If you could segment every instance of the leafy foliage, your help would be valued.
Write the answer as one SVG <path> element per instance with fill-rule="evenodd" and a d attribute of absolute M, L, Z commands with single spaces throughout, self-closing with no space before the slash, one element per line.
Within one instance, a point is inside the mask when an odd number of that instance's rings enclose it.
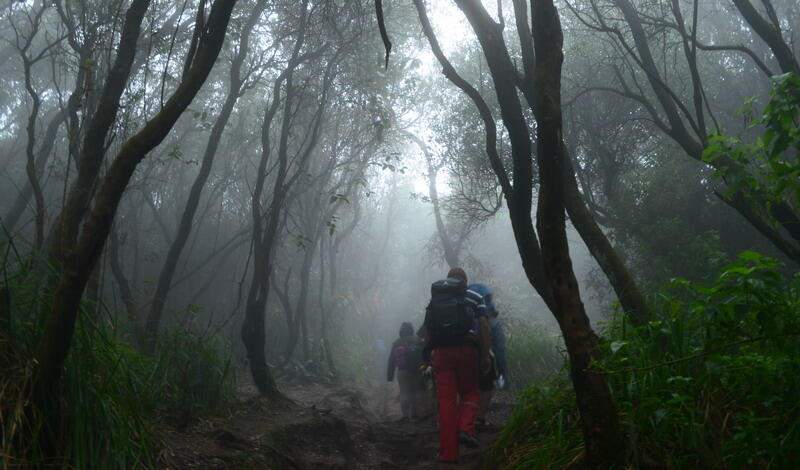
<path fill-rule="evenodd" d="M 720 133 L 712 134 L 703 155 L 704 160 L 717 167 L 716 176 L 723 179 L 728 183 L 729 191 L 743 191 L 749 194 L 759 194 L 766 203 L 787 200 L 800 201 L 800 160 L 797 156 L 800 152 L 800 76 L 790 73 L 773 78 L 772 98 L 764 110 L 761 118 L 752 121 L 751 127 L 764 129 L 762 135 L 752 144 L 745 143 L 739 138 L 728 137 Z M 741 112 L 748 116 L 754 114 L 749 103 Z"/>
<path fill-rule="evenodd" d="M 21 262 L 11 266 L 4 265 L 3 289 L 10 293 L 8 307 L 0 324 L 0 368 L 4 371 L 0 384 L 3 463 L 21 465 L 114 469 L 151 468 L 156 465 L 155 450 L 158 444 L 152 430 L 157 421 L 166 418 L 183 426 L 199 414 L 220 409 L 233 395 L 233 370 L 230 362 L 214 341 L 200 339 L 186 332 L 172 331 L 161 336 L 158 354 L 152 357 L 143 354 L 114 335 L 118 330 L 114 323 L 91 315 L 96 309 L 86 305 L 81 313 L 65 368 L 65 379 L 59 392 L 66 416 L 62 441 L 64 463 L 43 461 L 39 443 L 36 439 L 21 446 L 17 439 L 27 429 L 37 429 L 41 424 L 38 417 L 25 412 L 27 386 L 32 377 L 33 361 L 42 327 L 35 314 L 46 299 L 41 279 Z"/>
<path fill-rule="evenodd" d="M 633 328 L 621 317 L 607 324 L 602 362 L 595 364 L 597 371 L 608 375 L 629 441 L 629 461 L 635 468 L 788 468 L 800 458 L 800 408 L 796 398 L 800 392 L 800 346 L 796 340 L 800 332 L 800 276 L 783 279 L 778 261 L 751 251 L 740 254 L 737 261 L 722 268 L 717 278 L 706 286 L 677 279 L 662 296 L 661 317 L 640 328 Z M 560 387 L 535 387 L 525 392 L 501 441 L 495 447 L 494 462 L 514 468 L 559 468 L 581 442 L 577 419 L 564 410 L 574 410 L 574 396 Z"/>
<path fill-rule="evenodd" d="M 534 383 L 549 380 L 558 374 L 562 367 L 563 356 L 558 349 L 563 346 L 560 339 L 557 335 L 549 333 L 540 325 L 515 318 L 506 318 L 502 320 L 507 336 L 507 345 L 506 356 L 510 383 L 515 387 L 524 388 Z"/>

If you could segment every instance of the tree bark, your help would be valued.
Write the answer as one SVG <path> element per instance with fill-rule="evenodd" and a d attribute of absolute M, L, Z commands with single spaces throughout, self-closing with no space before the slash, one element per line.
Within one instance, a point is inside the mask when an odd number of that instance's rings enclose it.
<path fill-rule="evenodd" d="M 121 241 L 119 237 L 117 228 L 113 227 L 110 233 L 110 241 L 108 250 L 109 264 L 112 274 L 117 282 L 127 318 L 133 330 L 135 342 L 139 343 L 141 339 L 139 320 L 133 291 L 128 280 L 125 276 L 121 261 L 121 252 L 120 254 Z"/>
<path fill-rule="evenodd" d="M 227 95 L 224 103 L 208 138 L 199 173 L 192 186 L 174 239 L 170 246 L 160 274 L 145 326 L 146 349 L 152 352 L 158 332 L 165 303 L 179 259 L 189 237 L 200 200 L 201 194 L 210 174 L 216 154 L 226 126 L 241 94 L 244 81 L 242 74 L 242 67 L 249 51 L 249 38 L 266 6 L 266 0 L 259 0 L 247 20 L 241 34 L 241 42 L 231 65 Z"/>
<path fill-rule="evenodd" d="M 652 318 L 652 314 L 632 275 L 596 221 L 579 191 L 572 162 L 567 150 L 563 147 L 562 155 L 565 160 L 565 165 L 563 174 L 565 191 L 565 206 L 571 221 L 589 250 L 591 254 L 603 271 L 613 288 L 625 315 L 634 325 L 642 325 Z"/>
<path fill-rule="evenodd" d="M 587 370 L 592 360 L 598 358 L 597 341 L 583 307 L 569 257 L 564 211 L 565 201 L 564 173 L 566 164 L 561 133 L 560 86 L 562 35 L 557 10 L 550 0 L 533 0 L 535 67 L 535 98 L 537 114 L 537 144 L 540 176 L 538 237 L 531 218 L 532 196 L 532 152 L 531 137 L 517 93 L 517 73 L 502 39 L 502 32 L 478 0 L 458 0 L 457 4 L 465 14 L 479 40 L 491 72 L 503 120 L 511 140 L 514 182 L 507 199 L 514 232 L 521 258 L 536 262 L 543 267 L 546 274 L 537 280 L 529 274 L 533 286 L 539 291 L 550 292 L 548 305 L 561 326 L 570 357 L 571 371 L 583 428 L 587 462 L 596 467 L 609 467 L 620 460 L 624 442 L 619 431 L 616 410 L 604 377 Z M 425 29 L 424 9 L 415 1 Z M 526 273 L 534 271 L 531 266 L 526 266 Z M 434 52 L 442 63 L 441 53 Z M 445 74 L 453 74 L 452 67 Z M 426 32 L 430 40 L 432 33 Z"/>
<path fill-rule="evenodd" d="M 251 280 L 245 305 L 245 317 L 241 329 L 241 337 L 247 353 L 248 363 L 254 382 L 261 395 L 277 399 L 281 396 L 266 360 L 265 351 L 266 344 L 264 311 L 268 300 L 273 249 L 277 234 L 286 189 L 285 184 L 288 161 L 283 140 L 288 138 L 288 109 L 284 114 L 284 126 L 280 136 L 282 140 L 278 154 L 279 158 L 279 167 L 273 189 L 272 201 L 265 220 L 262 202 L 268 164 L 271 154 L 270 134 L 273 120 L 281 103 L 280 93 L 282 84 L 286 82 L 286 97 L 283 108 L 291 108 L 292 76 L 299 63 L 300 52 L 304 45 L 307 23 L 306 7 L 309 1 L 305 0 L 302 5 L 301 18 L 294 47 L 286 68 L 277 78 L 273 86 L 272 101 L 266 110 L 261 131 L 261 156 L 251 203 L 253 222 L 253 275 Z"/>
<path fill-rule="evenodd" d="M 41 174 L 55 145 L 59 128 L 66 118 L 67 114 L 65 110 L 61 110 L 54 115 L 49 123 L 42 139 L 42 143 L 36 156 L 34 166 L 36 176 Z M 20 192 L 2 222 L 10 233 L 19 221 L 35 191 L 29 181 Z"/>
<path fill-rule="evenodd" d="M 522 161 L 515 164 L 513 187 L 496 148 L 497 133 L 495 122 L 490 110 L 478 91 L 463 79 L 455 70 L 443 53 L 434 34 L 421 0 L 414 0 L 423 30 L 439 63 L 443 68 L 443 74 L 453 83 L 468 95 L 478 109 L 485 126 L 487 155 L 504 194 L 509 210 L 512 227 L 524 271 L 529 281 L 548 307 L 553 310 L 555 306 L 543 265 L 538 238 L 530 216 L 532 208 L 532 176 L 530 135 L 521 113 L 519 117 L 513 116 L 513 112 L 503 111 L 509 115 L 510 121 L 506 122 L 504 114 L 504 123 L 512 137 L 512 156 Z M 480 29 L 485 36 L 500 38 L 499 26 L 489 19 L 488 25 L 482 26 L 479 21 L 477 26 L 473 27 L 477 33 Z M 496 67 L 501 63 L 505 65 L 512 63 L 506 50 L 492 50 L 490 45 L 490 52 L 484 51 L 487 56 L 497 54 L 492 63 Z M 506 85 L 516 73 L 507 70 L 499 74 Z M 516 107 L 521 110 L 515 90 L 511 93 L 505 91 L 502 98 L 518 101 Z M 467 5 L 471 2 L 458 2 L 460 8 L 468 7 L 474 10 L 475 6 Z M 520 194 L 526 192 L 530 195 L 527 201 Z M 518 174 L 516 166 L 522 167 Z M 500 89 L 496 81 L 495 88 Z M 527 172 L 523 169 L 527 166 Z"/>
<path fill-rule="evenodd" d="M 539 196 L 537 214 L 537 226 L 542 246 L 545 266 L 558 309 L 556 316 L 562 331 L 570 360 L 570 369 L 581 417 L 587 463 L 594 468 L 609 468 L 624 461 L 624 442 L 619 425 L 616 407 L 604 375 L 591 371 L 592 363 L 600 358 L 597 341 L 582 303 L 569 252 L 564 213 L 568 190 L 564 184 L 566 172 L 571 169 L 563 152 L 561 102 L 561 77 L 563 36 L 558 13 L 552 0 L 532 0 L 534 46 L 536 54 L 535 89 L 537 116 L 537 157 L 539 165 Z"/>
<path fill-rule="evenodd" d="M 50 259 L 57 266 L 67 263 L 67 257 L 74 257 L 74 249 L 77 244 L 80 228 L 91 199 L 106 150 L 106 137 L 116 118 L 121 96 L 128 82 L 135 56 L 142 23 L 150 4 L 150 0 L 133 0 L 126 13 L 116 58 L 104 85 L 97 108 L 89 123 L 78 161 L 78 175 L 71 188 L 63 209 L 56 222 L 56 232 L 50 247 Z"/>
<path fill-rule="evenodd" d="M 46 321 L 37 354 L 38 364 L 32 387 L 32 405 L 49 419 L 49 427 L 44 433 L 56 433 L 60 416 L 58 408 L 59 386 L 65 360 L 70 348 L 82 297 L 90 274 L 96 265 L 107 239 L 118 205 L 138 163 L 166 137 L 177 120 L 189 105 L 204 83 L 216 60 L 223 43 L 228 24 L 235 1 L 217 0 L 214 4 L 204 31 L 204 37 L 189 74 L 180 84 L 161 111 L 148 121 L 142 129 L 123 144 L 110 166 L 97 192 L 94 206 L 89 213 L 79 240 L 73 245 L 69 244 L 69 232 L 55 248 L 61 265 L 61 273 L 54 287 L 50 314 Z M 126 16 L 125 30 L 129 36 L 123 39 L 126 44 L 135 46 L 138 28 L 145 13 L 148 2 L 138 3 L 134 1 Z M 71 189 L 69 198 L 73 204 L 84 201 L 85 188 L 80 187 L 80 178 Z M 65 219 L 65 223 L 77 226 L 81 222 Z M 84 166 L 91 166 L 92 162 L 84 161 Z M 120 55 L 126 55 L 120 45 Z"/>
<path fill-rule="evenodd" d="M 747 22 L 764 42 L 765 42 L 773 53 L 783 73 L 790 73 L 800 74 L 800 67 L 791 47 L 782 37 L 781 31 L 764 18 L 761 15 L 750 2 L 749 0 L 732 0 L 734 4 Z"/>

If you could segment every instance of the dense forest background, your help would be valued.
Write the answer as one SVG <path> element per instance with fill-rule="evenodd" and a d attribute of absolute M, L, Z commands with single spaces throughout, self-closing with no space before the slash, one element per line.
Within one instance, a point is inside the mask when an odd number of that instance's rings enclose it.
<path fill-rule="evenodd" d="M 510 381 L 516 406 L 501 434 L 480 460 L 488 468 L 789 468 L 800 459 L 799 375 L 800 293 L 800 62 L 800 2 L 793 0 L 376 0 L 23 0 L 3 2 L 0 25 L 0 417 L 3 468 L 42 466 L 77 468 L 163 468 L 161 429 L 186 429 L 243 401 L 242 387 L 273 405 L 285 403 L 288 385 L 304 380 L 383 394 L 384 352 L 403 320 L 421 325 L 431 283 L 456 265 L 492 288 L 509 340 Z"/>

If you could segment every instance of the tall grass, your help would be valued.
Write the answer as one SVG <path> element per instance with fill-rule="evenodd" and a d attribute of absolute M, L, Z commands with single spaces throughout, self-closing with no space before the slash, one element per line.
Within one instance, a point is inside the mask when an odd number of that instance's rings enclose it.
<path fill-rule="evenodd" d="M 34 272 L 17 257 L 7 256 L 1 267 L 0 289 L 9 295 L 0 317 L 0 411 L 1 448 L 0 469 L 25 467 L 128 469 L 156 467 L 157 438 L 152 428 L 159 421 L 185 426 L 196 416 L 219 408 L 231 398 L 233 393 L 233 369 L 229 358 L 214 341 L 196 337 L 187 332 L 171 331 L 160 338 L 158 352 L 152 357 L 140 353 L 129 344 L 116 338 L 111 316 L 92 317 L 90 312 L 98 311 L 92 306 L 81 311 L 65 367 L 61 388 L 52 392 L 59 394 L 64 416 L 61 447 L 63 458 L 58 461 L 46 461 L 40 449 L 36 431 L 40 425 L 40 417 L 26 413 L 27 389 L 35 365 L 33 360 L 40 336 L 42 319 L 36 312 L 43 312 L 48 300 L 42 283 L 47 273 Z"/>
<path fill-rule="evenodd" d="M 502 320 L 507 339 L 506 344 L 506 358 L 510 385 L 516 389 L 522 389 L 530 386 L 535 383 L 546 382 L 557 376 L 563 367 L 563 342 L 560 336 L 549 331 L 537 323 L 533 323 L 514 318 Z"/>
<path fill-rule="evenodd" d="M 800 335 L 800 276 L 782 279 L 777 261 L 747 251 L 734 263 L 723 268 L 718 277 L 705 287 L 676 279 L 661 297 L 660 318 L 640 328 L 632 328 L 621 317 L 611 322 L 604 331 L 603 360 L 594 366 L 609 378 L 628 443 L 627 459 L 631 468 L 710 469 L 793 468 L 800 459 Z M 581 439 L 572 391 L 565 384 L 549 388 L 539 387 L 524 392 L 510 424 L 494 448 L 492 465 L 504 468 L 561 468 L 580 452 Z"/>

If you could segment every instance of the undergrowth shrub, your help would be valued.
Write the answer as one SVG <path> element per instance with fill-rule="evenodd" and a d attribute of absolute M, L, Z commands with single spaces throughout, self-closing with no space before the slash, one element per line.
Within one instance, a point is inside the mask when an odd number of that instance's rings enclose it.
<path fill-rule="evenodd" d="M 506 358 L 510 385 L 514 388 L 519 389 L 527 387 L 536 382 L 546 381 L 556 376 L 563 367 L 563 356 L 559 348 L 563 348 L 563 342 L 560 336 L 548 331 L 540 325 L 513 318 L 502 320 L 507 339 L 506 344 Z"/>
<path fill-rule="evenodd" d="M 705 287 L 680 279 L 673 282 L 661 297 L 659 318 L 635 329 L 621 317 L 609 322 L 603 332 L 603 360 L 593 366 L 608 376 L 628 444 L 628 462 L 633 468 L 708 469 L 792 468 L 800 459 L 800 302 L 800 275 L 783 279 L 778 261 L 747 251 L 734 263 L 724 267 L 715 280 Z M 581 437 L 578 417 L 570 414 L 575 408 L 574 394 L 566 382 L 545 387 L 535 387 L 522 394 L 510 422 L 492 451 L 492 466 L 508 468 L 561 468 L 580 453 Z"/>
<path fill-rule="evenodd" d="M 106 315 L 92 316 L 93 307 L 83 309 L 77 322 L 60 389 L 52 392 L 60 394 L 64 415 L 62 442 L 63 462 L 47 462 L 42 459 L 35 432 L 41 425 L 35 415 L 31 421 L 25 412 L 26 388 L 33 374 L 35 356 L 43 321 L 35 312 L 40 312 L 48 300 L 42 286 L 44 275 L 29 270 L 18 259 L 14 262 L 7 261 L 1 265 L 0 299 L 0 391 L 0 468 L 91 468 L 116 469 L 155 468 L 158 443 L 153 428 L 157 422 L 166 419 L 170 424 L 185 425 L 195 416 L 218 409 L 232 397 L 234 387 L 232 363 L 213 340 L 199 338 L 185 331 L 174 330 L 165 332 L 159 340 L 158 352 L 152 357 L 141 353 L 128 343 L 116 338 L 116 327 Z"/>
<path fill-rule="evenodd" d="M 385 351 L 378 350 L 375 343 L 368 337 L 348 332 L 343 332 L 332 345 L 332 350 L 340 376 L 345 380 L 351 383 L 362 384 L 373 378 L 379 378 L 385 375 L 386 362 L 388 358 L 388 349 L 392 343 L 385 343 Z"/>
<path fill-rule="evenodd" d="M 178 427 L 185 427 L 197 416 L 216 411 L 233 400 L 235 389 L 235 367 L 232 359 L 223 347 L 213 338 L 201 338 L 179 329 L 166 329 L 159 338 L 155 358 L 144 357 L 154 362 L 149 365 L 148 373 L 155 388 L 151 396 L 154 408 L 160 411 L 159 415 L 171 418 Z"/>

